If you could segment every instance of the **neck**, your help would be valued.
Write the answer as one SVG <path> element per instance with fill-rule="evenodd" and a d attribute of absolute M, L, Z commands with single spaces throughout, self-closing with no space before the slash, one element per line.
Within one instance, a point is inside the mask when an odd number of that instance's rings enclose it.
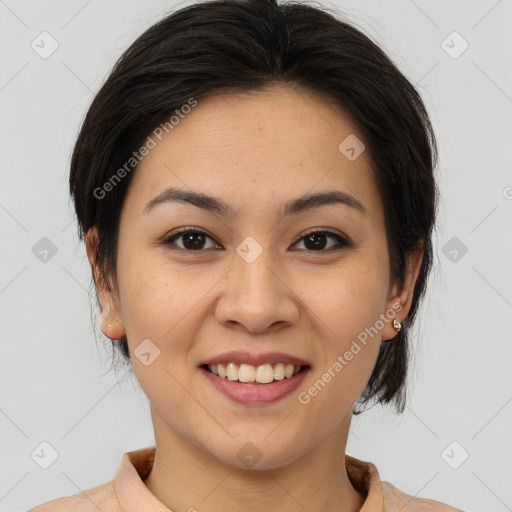
<path fill-rule="evenodd" d="M 152 409 L 152 414 L 155 431 L 156 447 L 155 461 L 151 472 L 144 482 L 157 499 L 172 511 L 185 511 L 216 512 L 220 510 L 246 511 L 289 512 L 300 510 L 311 512 L 355 512 L 360 510 L 366 498 L 354 488 L 348 476 L 345 466 L 345 449 L 350 417 L 319 446 L 299 459 L 274 469 L 242 469 L 225 464 L 207 450 L 192 443 L 186 438 L 171 430 L 160 415 Z"/>

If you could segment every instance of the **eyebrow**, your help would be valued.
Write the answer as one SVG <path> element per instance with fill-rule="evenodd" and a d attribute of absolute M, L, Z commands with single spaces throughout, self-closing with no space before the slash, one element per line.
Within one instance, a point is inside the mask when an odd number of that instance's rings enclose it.
<path fill-rule="evenodd" d="M 183 190 L 175 187 L 169 187 L 160 194 L 147 203 L 144 210 L 145 215 L 159 205 L 177 202 L 191 204 L 201 209 L 215 213 L 227 218 L 234 217 L 235 213 L 229 205 L 220 199 L 200 192 Z M 328 205 L 338 204 L 347 206 L 352 208 L 364 215 L 368 213 L 361 202 L 349 193 L 337 190 L 327 190 L 303 195 L 286 203 L 281 207 L 280 214 L 283 217 L 301 213 L 316 208 Z"/>

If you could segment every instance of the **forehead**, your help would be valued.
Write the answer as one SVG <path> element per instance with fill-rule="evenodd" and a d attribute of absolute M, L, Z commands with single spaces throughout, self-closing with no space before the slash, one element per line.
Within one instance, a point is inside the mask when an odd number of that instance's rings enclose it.
<path fill-rule="evenodd" d="M 316 190 L 337 189 L 353 194 L 370 209 L 380 207 L 380 198 L 374 182 L 369 155 L 363 147 L 364 138 L 348 115 L 329 102 L 298 88 L 280 85 L 265 90 L 246 93 L 216 93 L 198 101 L 188 114 L 183 114 L 170 130 L 158 139 L 153 136 L 156 144 L 141 161 L 132 180 L 126 201 L 142 211 L 149 200 L 170 186 L 208 193 L 225 199 L 235 210 L 252 209 L 252 214 L 259 208 L 273 209 L 273 203 L 282 203 L 290 199 Z M 357 158 L 346 152 L 347 145 L 355 147 Z"/>

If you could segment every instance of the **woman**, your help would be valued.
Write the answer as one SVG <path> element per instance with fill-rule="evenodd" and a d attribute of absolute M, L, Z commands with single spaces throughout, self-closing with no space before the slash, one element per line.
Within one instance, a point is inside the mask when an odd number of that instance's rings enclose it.
<path fill-rule="evenodd" d="M 355 404 L 394 404 L 399 412 L 404 411 L 409 332 L 422 298 L 432 261 L 432 234 L 437 202 L 435 137 L 421 97 L 385 54 L 360 31 L 334 16 L 301 2 L 278 5 L 275 0 L 218 1 L 201 2 L 173 13 L 146 31 L 123 55 L 94 100 L 81 129 L 71 161 L 70 187 L 96 286 L 102 331 L 112 340 L 114 349 L 130 364 L 150 402 L 156 446 L 125 453 L 115 479 L 90 490 L 36 507 L 34 511 L 97 509 L 107 511 L 219 511 L 230 510 L 371 512 L 457 509 L 434 500 L 414 498 L 381 479 L 375 465 L 344 454 L 352 415 L 360 413 Z"/>

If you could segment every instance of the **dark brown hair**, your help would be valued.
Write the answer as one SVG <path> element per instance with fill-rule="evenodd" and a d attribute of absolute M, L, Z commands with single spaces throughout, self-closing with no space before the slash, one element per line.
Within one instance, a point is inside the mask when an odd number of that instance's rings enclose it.
<path fill-rule="evenodd" d="M 72 156 L 70 178 L 70 191 L 75 204 L 80 239 L 94 226 L 98 232 L 96 260 L 106 279 L 116 284 L 116 254 L 120 213 L 133 172 L 124 173 L 103 199 L 98 192 L 130 158 L 156 126 L 165 121 L 192 98 L 198 101 L 213 92 L 240 92 L 257 91 L 276 83 L 288 84 L 329 99 L 350 116 L 363 135 L 378 188 L 383 199 L 392 283 L 403 285 L 406 269 L 406 255 L 423 240 L 424 253 L 408 317 L 402 321 L 402 329 L 391 343 L 382 343 L 376 364 L 358 404 L 395 402 L 398 411 L 403 412 L 406 399 L 406 381 L 409 358 L 408 332 L 424 294 L 433 256 L 431 236 L 435 221 L 438 194 L 434 174 L 437 163 L 436 140 L 426 109 L 418 92 L 380 48 L 358 29 L 336 14 L 302 1 L 279 3 L 275 0 L 215 0 L 200 2 L 171 13 L 143 33 L 121 56 L 95 98 L 83 122 Z M 128 341 L 124 338 L 112 341 L 114 352 L 119 351 L 129 365 Z"/>

